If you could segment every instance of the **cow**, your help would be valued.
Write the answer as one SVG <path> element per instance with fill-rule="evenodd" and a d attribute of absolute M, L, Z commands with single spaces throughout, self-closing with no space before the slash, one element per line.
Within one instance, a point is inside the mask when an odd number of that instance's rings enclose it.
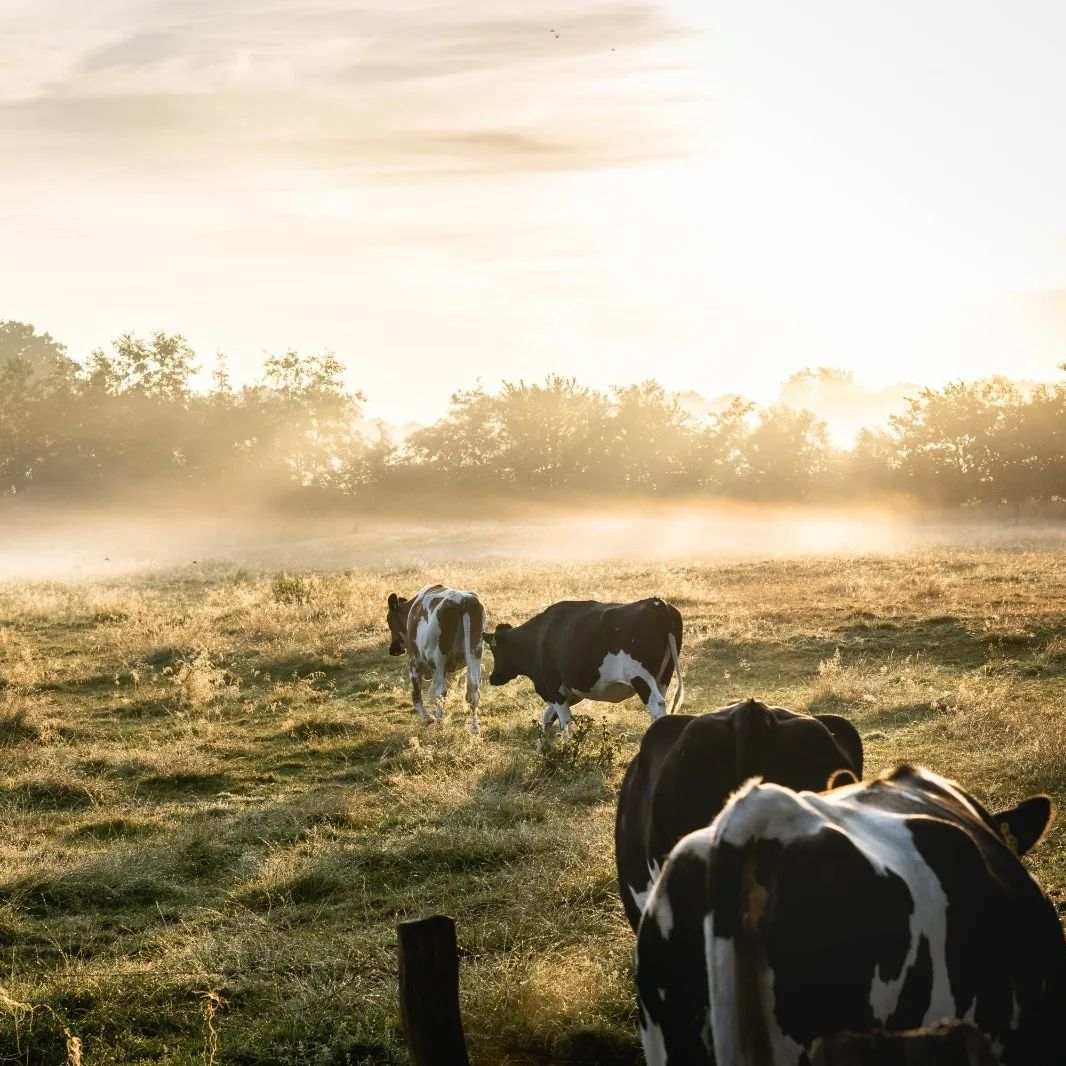
<path fill-rule="evenodd" d="M 1053 905 L 1019 860 L 1042 836 L 1052 814 L 1049 798 L 1038 795 L 993 815 L 958 785 L 927 770 L 904 764 L 867 783 L 849 783 L 818 795 L 751 780 L 735 794 L 710 826 L 687 835 L 673 849 L 647 901 L 638 931 L 635 965 L 642 1041 L 649 1066 L 709 1063 L 724 1066 L 806 1066 L 816 1041 L 841 1031 L 906 1030 L 947 1019 L 972 1021 L 983 1034 L 1000 1066 L 1053 1066 L 1066 1058 L 1060 1024 L 1066 1007 L 1066 942 Z M 687 992 L 694 982 L 706 993 L 698 1003 Z M 687 949 L 693 940 L 701 946 L 697 956 Z"/>
<path fill-rule="evenodd" d="M 671 710 L 676 710 L 684 698 L 678 658 L 682 643 L 682 621 L 678 609 L 656 597 L 629 603 L 605 603 L 594 601 L 559 601 L 518 626 L 502 624 L 485 636 L 495 659 L 489 681 L 493 686 L 504 685 L 520 675 L 529 678 L 546 705 L 543 716 L 544 740 L 549 741 L 553 719 L 558 718 L 563 739 L 568 738 L 571 720 L 570 707 L 584 699 L 617 703 L 637 693 L 653 720 L 667 714 L 666 695 L 673 672 L 677 671 L 678 683 Z"/>
<path fill-rule="evenodd" d="M 628 922 L 636 932 L 642 909 L 667 854 L 685 834 L 708 825 L 720 811 L 729 795 L 753 775 L 796 789 L 824 790 L 834 772 L 849 770 L 860 780 L 863 769 L 863 744 L 855 727 L 840 715 L 801 715 L 751 699 L 700 715 L 671 715 L 652 722 L 644 735 L 638 752 L 626 770 L 616 808 L 615 847 L 619 889 Z"/>
<path fill-rule="evenodd" d="M 423 724 L 428 720 L 423 703 L 423 679 L 433 680 L 434 721 L 438 724 L 442 723 L 444 699 L 447 693 L 447 675 L 465 667 L 467 672 L 466 700 L 472 714 L 471 733 L 476 736 L 480 731 L 478 716 L 483 638 L 487 618 L 485 610 L 475 593 L 458 590 L 436 584 L 425 587 L 410 600 L 391 593 L 388 599 L 387 621 L 391 636 L 389 655 L 408 655 L 413 704 Z"/>

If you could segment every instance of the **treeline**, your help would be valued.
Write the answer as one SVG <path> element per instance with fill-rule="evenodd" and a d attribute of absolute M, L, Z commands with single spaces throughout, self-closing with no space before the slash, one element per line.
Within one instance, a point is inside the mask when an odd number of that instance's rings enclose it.
<path fill-rule="evenodd" d="M 81 363 L 70 358 L 62 344 L 21 322 L 0 322 L 0 489 L 9 497 L 96 501 L 180 492 L 299 505 L 449 491 L 528 498 L 542 496 L 705 496 L 775 502 L 842 501 L 903 493 L 926 507 L 1032 507 L 1053 513 L 1066 502 L 1066 384 L 1040 386 L 1023 394 L 1003 378 L 918 391 L 885 427 L 863 430 L 850 450 L 832 446 L 825 423 L 812 412 L 779 404 L 763 407 L 737 398 L 714 414 L 697 415 L 654 381 L 600 391 L 554 375 L 541 384 L 510 383 L 493 393 L 480 388 L 455 393 L 445 417 L 398 442 L 363 420 L 364 396 L 345 387 L 342 364 L 331 354 L 303 355 L 292 351 L 265 358 L 260 382 L 235 389 L 220 356 L 209 390 L 193 389 L 196 356 L 181 336 L 158 333 L 146 339 L 127 334 Z"/>

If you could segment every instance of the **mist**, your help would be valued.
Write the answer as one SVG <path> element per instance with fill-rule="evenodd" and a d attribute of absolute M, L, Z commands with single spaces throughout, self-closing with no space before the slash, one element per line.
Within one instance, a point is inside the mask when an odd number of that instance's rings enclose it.
<path fill-rule="evenodd" d="M 235 515 L 133 509 L 9 508 L 0 535 L 0 581 L 61 579 L 78 581 L 153 577 L 203 581 L 244 571 L 252 574 L 291 570 L 343 571 L 349 569 L 408 570 L 453 563 L 466 565 L 531 562 L 582 563 L 616 561 L 699 565 L 751 559 L 898 554 L 948 546 L 1066 547 L 1066 528 L 1051 523 L 929 522 L 904 506 L 837 507 L 783 506 L 695 501 L 613 506 L 606 502 L 578 508 L 525 506 L 506 500 L 450 509 L 445 499 L 433 514 L 371 512 L 305 517 L 260 510 Z"/>

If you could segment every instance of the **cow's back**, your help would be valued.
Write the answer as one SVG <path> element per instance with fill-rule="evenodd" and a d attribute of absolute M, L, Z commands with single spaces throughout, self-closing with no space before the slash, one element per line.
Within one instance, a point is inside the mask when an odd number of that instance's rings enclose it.
<path fill-rule="evenodd" d="M 432 658 L 438 651 L 443 655 L 447 672 L 454 671 L 465 663 L 466 645 L 466 626 L 463 619 L 468 619 L 471 647 L 476 648 L 482 640 L 486 619 L 484 607 L 475 593 L 453 589 L 438 584 L 423 589 L 415 596 L 408 623 L 408 647 L 416 650 L 419 656 Z"/>
<path fill-rule="evenodd" d="M 544 673 L 556 674 L 567 688 L 580 692 L 588 691 L 595 684 L 599 668 L 608 654 L 623 651 L 637 661 L 649 666 L 653 676 L 668 676 L 674 667 L 667 654 L 667 635 L 673 632 L 677 653 L 682 649 L 682 619 L 676 608 L 657 597 L 628 603 L 585 601 L 558 601 L 535 618 L 538 625 L 538 669 Z"/>

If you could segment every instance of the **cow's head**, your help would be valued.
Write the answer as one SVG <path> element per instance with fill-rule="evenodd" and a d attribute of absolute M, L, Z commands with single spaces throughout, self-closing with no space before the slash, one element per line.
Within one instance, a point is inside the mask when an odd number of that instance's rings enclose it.
<path fill-rule="evenodd" d="M 387 623 L 390 631 L 391 641 L 389 648 L 389 655 L 398 656 L 405 652 L 406 627 L 409 610 L 409 602 L 406 598 L 400 597 L 395 593 L 391 593 L 388 600 Z"/>
<path fill-rule="evenodd" d="M 484 634 L 483 639 L 493 652 L 493 669 L 489 677 L 490 684 L 495 686 L 506 684 L 518 676 L 520 672 L 511 624 L 501 623 L 494 632 Z"/>

